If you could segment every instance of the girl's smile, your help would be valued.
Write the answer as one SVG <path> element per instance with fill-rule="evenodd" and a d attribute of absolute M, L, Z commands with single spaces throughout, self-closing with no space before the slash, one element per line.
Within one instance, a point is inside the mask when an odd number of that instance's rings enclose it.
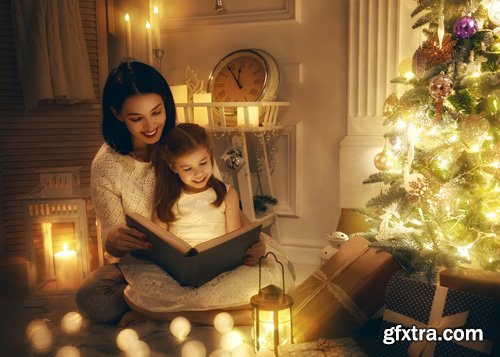
<path fill-rule="evenodd" d="M 210 152 L 204 147 L 200 147 L 187 154 L 176 158 L 172 168 L 174 172 L 176 172 L 183 183 L 184 189 L 185 191 L 194 193 L 206 190 L 208 181 L 212 174 L 213 169 Z"/>

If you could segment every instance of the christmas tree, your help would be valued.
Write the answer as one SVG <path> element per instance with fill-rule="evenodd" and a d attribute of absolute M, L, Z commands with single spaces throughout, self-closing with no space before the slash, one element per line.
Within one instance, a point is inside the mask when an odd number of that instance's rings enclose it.
<path fill-rule="evenodd" d="M 386 146 L 374 159 L 375 166 L 381 171 L 371 175 L 364 183 L 381 185 L 381 194 L 369 200 L 362 212 L 369 217 L 374 227 L 364 235 L 372 241 L 372 245 L 392 253 L 409 273 L 426 272 L 430 279 L 438 267 L 467 263 L 487 270 L 500 271 L 500 194 L 500 15 L 500 0 L 417 0 L 411 17 L 415 19 L 413 29 L 420 29 L 426 37 L 409 62 L 408 72 L 392 81 L 405 87 L 402 95 L 391 94 L 384 103 L 384 124 L 389 128 L 385 134 Z"/>

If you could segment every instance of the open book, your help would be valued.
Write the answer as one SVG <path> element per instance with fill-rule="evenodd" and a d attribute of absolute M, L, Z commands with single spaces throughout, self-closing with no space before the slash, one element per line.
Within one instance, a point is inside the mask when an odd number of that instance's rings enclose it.
<path fill-rule="evenodd" d="M 233 269 L 242 264 L 248 248 L 258 240 L 262 227 L 260 223 L 255 222 L 237 230 L 201 243 L 193 247 L 182 239 L 146 218 L 136 213 L 126 214 L 126 221 L 127 225 L 144 233 L 153 246 L 153 251 L 141 250 L 132 251 L 132 256 L 152 261 L 161 267 L 183 286 L 189 286 L 198 287 L 222 273 Z"/>

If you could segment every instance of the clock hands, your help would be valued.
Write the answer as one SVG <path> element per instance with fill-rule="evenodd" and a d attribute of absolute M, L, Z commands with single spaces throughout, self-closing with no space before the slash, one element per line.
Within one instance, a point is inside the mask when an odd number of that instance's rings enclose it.
<path fill-rule="evenodd" d="M 232 68 L 228 65 L 227 67 L 229 71 L 233 77 L 237 84 L 240 90 L 241 88 L 242 90 L 242 87 L 239 81 L 240 71 L 241 73 L 241 67 L 240 70 L 238 72 L 238 77 L 236 77 L 236 76 L 232 70 Z"/>

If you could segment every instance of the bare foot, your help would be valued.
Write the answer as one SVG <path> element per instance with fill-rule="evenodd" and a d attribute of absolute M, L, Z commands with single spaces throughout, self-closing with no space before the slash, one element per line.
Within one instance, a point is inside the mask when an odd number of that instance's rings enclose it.
<path fill-rule="evenodd" d="M 119 326 L 121 327 L 125 327 L 143 322 L 147 320 L 147 317 L 141 313 L 133 310 L 130 310 L 122 316 L 121 321 L 120 319 Z"/>

